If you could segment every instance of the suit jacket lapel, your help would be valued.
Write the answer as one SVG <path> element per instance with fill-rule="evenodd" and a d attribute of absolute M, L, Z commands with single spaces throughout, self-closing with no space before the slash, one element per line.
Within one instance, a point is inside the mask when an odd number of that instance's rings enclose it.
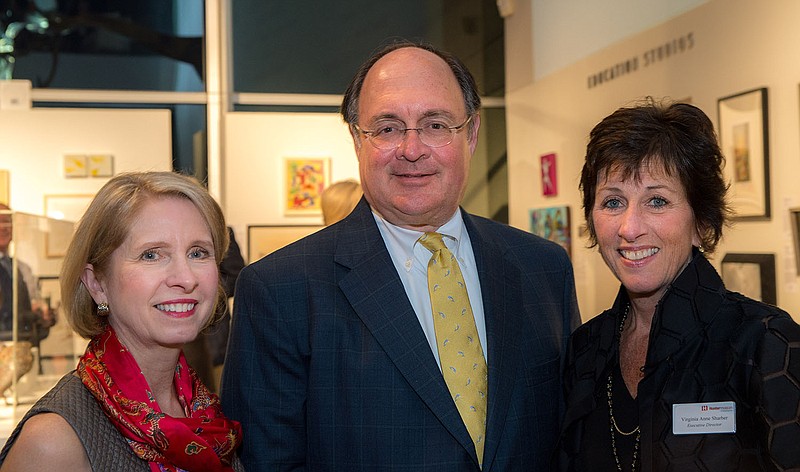
<path fill-rule="evenodd" d="M 451 434 L 476 458 L 471 439 L 454 404 L 432 352 L 407 296 L 366 201 L 362 200 L 351 215 L 339 223 L 335 259 L 337 263 L 351 270 L 338 284 L 356 313 L 410 385 Z"/>
<path fill-rule="evenodd" d="M 495 239 L 492 234 L 480 231 L 468 214 L 461 210 L 473 248 L 480 280 L 487 334 L 488 384 L 488 403 L 486 437 L 483 470 L 490 470 L 492 462 L 502 438 L 499 437 L 504 428 L 516 376 L 519 352 L 518 320 L 520 316 L 519 307 L 523 306 L 521 299 L 520 275 L 517 268 L 506 262 L 502 242 Z"/>

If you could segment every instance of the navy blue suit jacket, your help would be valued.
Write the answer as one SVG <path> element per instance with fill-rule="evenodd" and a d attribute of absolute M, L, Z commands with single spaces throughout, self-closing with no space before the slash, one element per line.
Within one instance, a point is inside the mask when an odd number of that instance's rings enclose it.
<path fill-rule="evenodd" d="M 264 258 L 242 270 L 237 283 L 232 331 L 223 377 L 222 400 L 225 413 L 243 424 L 244 442 L 241 457 L 248 471 L 479 471 L 475 451 L 380 234 L 368 204 L 363 199 L 349 217 Z M 486 317 L 488 372 L 488 405 L 484 471 L 550 470 L 562 415 L 561 372 L 567 337 L 579 323 L 572 268 L 565 251 L 558 245 L 505 225 L 463 213 L 475 254 Z"/>

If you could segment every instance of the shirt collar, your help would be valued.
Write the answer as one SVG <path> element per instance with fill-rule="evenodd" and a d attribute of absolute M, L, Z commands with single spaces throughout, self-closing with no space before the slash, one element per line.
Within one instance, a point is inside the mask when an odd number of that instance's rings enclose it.
<path fill-rule="evenodd" d="M 413 257 L 415 247 L 420 236 L 424 234 L 423 232 L 400 227 L 389 222 L 378 213 L 373 211 L 374 217 L 378 225 L 382 228 L 384 236 L 390 238 L 396 247 L 401 248 L 407 258 Z M 446 245 L 455 256 L 458 257 L 460 244 L 465 230 L 464 221 L 460 209 L 457 209 L 452 217 L 435 231 L 442 234 Z M 430 253 L 427 249 L 422 248 L 423 251 Z"/>

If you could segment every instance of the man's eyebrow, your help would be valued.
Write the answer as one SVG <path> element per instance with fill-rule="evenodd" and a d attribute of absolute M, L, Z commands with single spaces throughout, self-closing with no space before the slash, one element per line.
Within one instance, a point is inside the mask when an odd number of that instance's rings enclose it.
<path fill-rule="evenodd" d="M 454 119 L 455 115 L 451 112 L 447 110 L 441 109 L 434 109 L 426 111 L 422 114 L 421 118 L 428 118 L 445 117 L 450 119 Z M 395 120 L 406 124 L 405 120 L 401 119 L 397 114 L 393 113 L 382 113 L 371 118 L 368 123 L 374 123 L 383 120 Z"/>

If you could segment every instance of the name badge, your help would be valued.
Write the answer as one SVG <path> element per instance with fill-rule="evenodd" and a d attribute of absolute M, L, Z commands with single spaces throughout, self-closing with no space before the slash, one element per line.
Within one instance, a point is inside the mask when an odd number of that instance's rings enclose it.
<path fill-rule="evenodd" d="M 693 434 L 736 433 L 736 404 L 732 401 L 717 402 L 673 404 L 672 432 L 676 435 Z"/>

